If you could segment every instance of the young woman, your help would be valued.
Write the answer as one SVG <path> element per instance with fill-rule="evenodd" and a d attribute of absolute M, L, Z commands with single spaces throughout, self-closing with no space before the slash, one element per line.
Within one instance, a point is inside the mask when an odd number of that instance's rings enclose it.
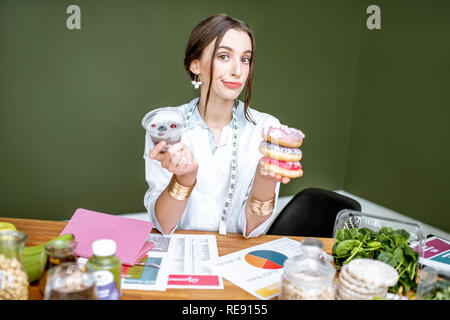
<path fill-rule="evenodd" d="M 264 171 L 259 167 L 262 155 L 259 151 L 259 146 L 262 140 L 261 133 L 263 127 L 280 125 L 278 119 L 268 114 L 249 108 L 254 67 L 255 48 L 253 32 L 246 23 L 223 14 L 219 14 L 208 18 L 198 24 L 192 32 L 186 47 L 184 65 L 194 85 L 200 88 L 200 97 L 194 99 L 188 103 L 174 108 L 184 112 L 187 122 L 181 142 L 171 145 L 166 152 L 161 152 L 167 142 L 161 141 L 153 147 L 148 132 L 146 138 L 144 157 L 146 165 L 146 179 L 149 185 L 144 201 L 152 222 L 162 234 L 171 234 L 175 229 L 212 231 L 240 233 L 247 237 L 257 236 L 264 232 L 272 220 L 277 200 L 280 183 L 288 183 L 290 178 Z M 236 100 L 246 86 L 244 102 Z M 143 125 L 146 121 L 147 115 L 143 120 Z"/>

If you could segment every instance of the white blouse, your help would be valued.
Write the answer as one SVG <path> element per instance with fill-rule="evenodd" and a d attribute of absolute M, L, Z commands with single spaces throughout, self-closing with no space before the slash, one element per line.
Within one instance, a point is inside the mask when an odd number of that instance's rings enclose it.
<path fill-rule="evenodd" d="M 213 131 L 208 127 L 199 113 L 198 108 L 195 108 L 181 140 L 191 151 L 199 165 L 197 176 L 197 182 L 189 198 L 184 212 L 180 220 L 170 234 L 176 229 L 187 230 L 218 231 L 221 216 L 228 191 L 229 185 L 231 168 L 230 167 L 232 146 L 232 121 L 222 129 L 219 143 L 216 148 Z M 271 115 L 248 108 L 249 112 L 256 125 L 246 120 L 244 114 L 244 103 L 239 101 L 236 114 L 238 119 L 238 135 L 239 143 L 238 156 L 237 181 L 230 209 L 227 216 L 226 225 L 227 232 L 234 233 L 242 233 L 245 237 L 246 223 L 245 206 L 251 189 L 256 169 L 262 155 L 259 150 L 259 146 L 262 140 L 261 133 L 263 127 L 280 124 L 279 120 Z M 146 135 L 144 153 L 146 177 L 149 187 L 144 198 L 144 204 L 156 229 L 163 233 L 160 225 L 155 215 L 155 202 L 166 187 L 172 177 L 172 173 L 163 168 L 159 161 L 149 158 L 148 154 L 153 146 L 148 131 Z M 254 237 L 260 235 L 273 220 L 274 214 L 251 232 L 247 237 Z M 186 115 L 199 98 L 195 98 L 190 102 L 174 108 L 181 110 Z M 277 183 L 275 191 L 275 206 L 273 212 L 276 212 L 280 183 Z"/>

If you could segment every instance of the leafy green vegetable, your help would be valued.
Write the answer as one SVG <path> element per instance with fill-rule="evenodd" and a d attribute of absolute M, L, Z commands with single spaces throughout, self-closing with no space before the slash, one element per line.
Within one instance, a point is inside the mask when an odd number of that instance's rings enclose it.
<path fill-rule="evenodd" d="M 437 281 L 433 289 L 427 297 L 425 297 L 425 300 L 450 300 L 450 281 L 446 279 L 442 279 Z"/>
<path fill-rule="evenodd" d="M 340 242 L 338 246 L 336 248 L 336 255 L 339 256 L 344 256 L 351 252 L 351 251 L 361 243 L 361 241 L 357 240 L 345 240 L 341 242 Z"/>
<path fill-rule="evenodd" d="M 410 234 L 406 231 L 402 229 L 396 230 L 384 226 L 377 232 L 367 228 L 355 228 L 350 221 L 351 227 L 347 225 L 342 229 L 336 231 L 336 240 L 333 246 L 332 250 L 335 266 L 338 268 L 356 258 L 364 258 L 375 259 L 387 263 L 396 269 L 399 273 L 399 280 L 396 286 L 390 288 L 388 291 L 396 293 L 402 285 L 404 292 L 417 289 L 416 278 L 416 272 L 418 265 L 418 253 L 409 247 L 408 241 Z"/>

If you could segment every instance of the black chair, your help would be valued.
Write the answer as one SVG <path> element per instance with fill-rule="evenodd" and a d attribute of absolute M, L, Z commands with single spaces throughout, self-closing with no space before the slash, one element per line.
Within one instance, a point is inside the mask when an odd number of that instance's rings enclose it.
<path fill-rule="evenodd" d="M 361 206 L 358 201 L 332 191 L 319 188 L 308 188 L 299 192 L 282 210 L 275 219 L 265 234 L 274 235 L 299 236 L 312 237 L 332 237 L 336 216 L 341 210 L 346 209 L 361 211 Z"/>

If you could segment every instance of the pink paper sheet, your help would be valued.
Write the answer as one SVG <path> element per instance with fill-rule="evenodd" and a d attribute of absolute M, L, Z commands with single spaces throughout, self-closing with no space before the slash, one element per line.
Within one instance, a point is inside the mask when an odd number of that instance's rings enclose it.
<path fill-rule="evenodd" d="M 146 242 L 143 247 L 136 260 L 136 262 L 137 262 L 143 258 L 147 253 L 153 249 L 154 245 L 154 243 L 152 242 Z"/>
<path fill-rule="evenodd" d="M 117 246 L 116 256 L 118 256 L 123 264 L 128 265 L 134 265 L 142 254 L 141 252 L 147 249 L 146 241 L 153 227 L 153 223 L 145 221 L 91 211 L 80 208 L 76 210 L 71 219 L 60 234 L 66 234 L 70 233 L 74 235 L 77 243 L 76 255 L 89 259 L 92 255 L 92 244 L 95 240 L 102 239 L 111 239 L 115 241 Z"/>

